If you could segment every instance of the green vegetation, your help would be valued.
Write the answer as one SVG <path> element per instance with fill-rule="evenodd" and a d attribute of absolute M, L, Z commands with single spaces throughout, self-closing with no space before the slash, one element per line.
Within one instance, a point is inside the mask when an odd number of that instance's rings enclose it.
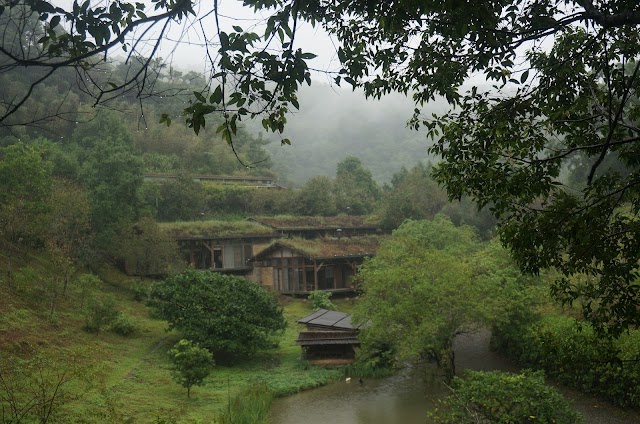
<path fill-rule="evenodd" d="M 453 341 L 457 335 L 506 321 L 514 310 L 524 311 L 533 306 L 527 293 L 526 280 L 513 268 L 504 263 L 505 253 L 492 243 L 481 244 L 470 227 L 456 227 L 444 217 L 438 216 L 432 221 L 407 221 L 387 240 L 383 242 L 376 255 L 365 263 L 359 273 L 363 295 L 355 309 L 354 320 L 367 324 L 360 336 L 366 352 L 365 362 L 389 362 L 382 353 L 391 351 L 401 360 L 422 358 L 433 360 L 450 376 L 455 375 Z"/>
<path fill-rule="evenodd" d="M 329 310 L 335 310 L 335 306 L 330 299 L 333 293 L 325 291 L 312 291 L 308 296 L 308 299 L 311 303 L 314 310 L 324 309 Z"/>
<path fill-rule="evenodd" d="M 640 333 L 637 329 L 616 339 L 600 337 L 591 326 L 566 316 L 548 315 L 538 321 L 505 327 L 494 333 L 494 342 L 499 350 L 516 360 L 521 366 L 544 370 L 549 377 L 561 383 L 587 393 L 591 393 L 606 399 L 611 403 L 627 407 L 640 408 Z"/>
<path fill-rule="evenodd" d="M 578 424 L 582 422 L 582 418 L 574 411 L 569 403 L 557 390 L 545 385 L 543 373 L 525 371 L 519 374 L 512 374 L 500 372 L 466 372 L 462 378 L 456 377 L 452 382 L 451 393 L 431 416 L 436 423 L 449 424 L 469 424 L 483 422 L 495 424 L 528 423 Z"/>
<path fill-rule="evenodd" d="M 274 296 L 259 285 L 244 278 L 216 273 L 189 270 L 153 284 L 147 303 L 153 308 L 155 315 L 166 320 L 170 329 L 176 329 L 188 339 L 217 354 L 221 353 L 233 357 L 251 355 L 257 351 L 275 347 L 279 334 L 287 325 Z"/>
<path fill-rule="evenodd" d="M 175 381 L 187 389 L 187 397 L 190 398 L 191 388 L 194 386 L 200 386 L 204 385 L 204 380 L 208 377 L 212 370 L 214 364 L 211 352 L 206 349 L 202 348 L 188 340 L 182 339 L 174 345 L 174 346 L 168 353 L 170 361 L 172 365 L 172 375 Z"/>
<path fill-rule="evenodd" d="M 156 419 L 183 422 L 221 420 L 230 405 L 240 404 L 239 410 L 248 410 L 251 406 L 245 398 L 246 391 L 262 384 L 269 388 L 269 397 L 285 395 L 324 384 L 342 376 L 342 371 L 311 367 L 300 359 L 300 348 L 293 343 L 299 330 L 295 320 L 312 312 L 309 302 L 281 298 L 288 327 L 280 337 L 278 347 L 256 353 L 252 358 L 229 364 L 219 363 L 203 385 L 188 399 L 179 385 L 173 382 L 170 371 L 170 358 L 166 353 L 182 336 L 174 331 L 166 332 L 167 322 L 149 317 L 149 309 L 143 304 L 133 300 L 133 290 L 139 280 L 125 277 L 113 270 L 101 269 L 101 279 L 87 274 L 81 278 L 89 283 L 70 284 L 67 296 L 61 298 L 54 323 L 48 317 L 47 299 L 31 295 L 32 291 L 9 287 L 5 278 L 0 279 L 0 297 L 5 300 L 0 304 L 0 357 L 2 374 L 15 389 L 16 401 L 31 402 L 27 396 L 31 389 L 27 384 L 36 365 L 42 363 L 48 381 L 55 382 L 54 376 L 60 371 L 66 371 L 64 383 L 52 415 L 66 421 L 151 422 Z M 115 327 L 119 318 L 96 334 L 83 331 L 85 317 L 81 303 L 85 290 L 90 298 L 100 299 L 108 303 L 110 298 L 117 298 L 117 310 L 135 325 L 136 331 L 126 337 L 116 333 Z M 32 275 L 44 275 L 51 264 L 45 256 L 30 256 Z M 26 258 L 13 265 L 24 268 Z M 35 280 L 30 280 L 24 283 L 33 286 Z"/>
<path fill-rule="evenodd" d="M 249 235 L 253 234 L 260 235 L 268 235 L 273 233 L 273 229 L 255 222 L 242 219 L 237 219 L 233 220 L 216 220 L 176 222 L 164 223 L 159 224 L 160 228 L 172 236 L 179 237 L 224 237 L 238 235 Z"/>

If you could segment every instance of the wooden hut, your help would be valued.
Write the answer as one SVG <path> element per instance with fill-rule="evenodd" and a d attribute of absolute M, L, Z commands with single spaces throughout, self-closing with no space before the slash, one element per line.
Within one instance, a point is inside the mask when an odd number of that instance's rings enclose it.
<path fill-rule="evenodd" d="M 359 327 L 352 324 L 350 314 L 321 309 L 308 316 L 300 319 L 298 323 L 306 325 L 307 330 L 299 333 L 296 343 L 302 347 L 304 358 L 317 365 L 336 365 L 353 363 L 355 356 L 355 348 L 360 344 L 357 338 L 359 331 Z"/>
<path fill-rule="evenodd" d="M 353 280 L 358 268 L 366 257 L 373 256 L 379 245 L 380 236 L 304 239 L 299 238 L 285 239 L 278 239 L 251 259 L 256 277 L 263 285 L 284 294 L 307 294 L 312 291 L 321 290 L 333 292 L 347 292 L 356 290 Z"/>

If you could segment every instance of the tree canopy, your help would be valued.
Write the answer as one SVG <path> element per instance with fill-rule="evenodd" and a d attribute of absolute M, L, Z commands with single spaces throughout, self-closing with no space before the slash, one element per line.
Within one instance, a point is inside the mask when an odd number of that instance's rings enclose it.
<path fill-rule="evenodd" d="M 222 114 L 216 130 L 231 144 L 239 122 L 246 117 L 261 119 L 265 129 L 282 134 L 288 112 L 299 107 L 297 91 L 301 84 L 312 82 L 308 62 L 316 56 L 297 47 L 295 33 L 301 21 L 321 26 L 335 39 L 340 65 L 330 75 L 336 83 L 346 82 L 375 98 L 394 91 L 411 95 L 417 104 L 411 125 L 425 128 L 438 140 L 432 151 L 444 159 L 434 174 L 452 199 L 468 195 L 481 206 L 487 206 L 501 222 L 500 235 L 524 271 L 535 273 L 549 266 L 559 269 L 563 275 L 552 288 L 556 297 L 566 302 L 580 302 L 586 315 L 598 328 L 615 334 L 640 323 L 640 291 L 636 282 L 640 254 L 638 185 L 639 98 L 640 4 L 630 0 L 499 0 L 490 2 L 412 1 L 368 2 L 245 0 L 245 7 L 268 13 L 264 26 L 248 30 L 236 25 L 228 28 L 219 24 L 218 1 L 202 12 L 216 16 L 214 25 L 203 27 L 210 80 L 193 93 L 194 98 L 184 111 L 187 123 L 197 133 L 203 129 L 210 114 Z M 0 46 L 0 74 L 24 68 L 35 70 L 20 85 L 22 91 L 3 98 L 0 125 L 10 127 L 26 117 L 19 115 L 34 89 L 46 80 L 70 69 L 78 74 L 88 96 L 99 104 L 125 94 L 144 99 L 153 89 L 147 84 L 163 65 L 153 59 L 172 22 L 189 24 L 200 18 L 194 1 L 157 0 L 150 12 L 144 3 L 122 1 L 106 6 L 89 2 L 63 8 L 44 0 L 2 2 L 0 19 L 7 30 Z M 139 64 L 121 79 L 96 75 L 100 60 L 118 46 Z M 441 95 L 455 108 L 442 116 L 433 116 L 422 106 Z M 585 170 L 581 185 L 569 185 L 561 172 L 578 166 Z M 160 119 L 169 125 L 172 116 L 165 114 Z"/>
<path fill-rule="evenodd" d="M 158 315 L 168 321 L 170 329 L 176 328 L 188 339 L 214 352 L 237 355 L 249 355 L 260 349 L 272 348 L 276 341 L 273 337 L 286 327 L 286 321 L 274 297 L 258 284 L 239 277 L 207 272 L 187 271 L 154 284 L 150 293 L 150 305 L 156 310 Z"/>
<path fill-rule="evenodd" d="M 383 243 L 375 256 L 364 264 L 359 274 L 362 281 L 363 295 L 354 312 L 354 319 L 368 324 L 361 334 L 364 347 L 384 345 L 393 347 L 400 359 L 424 358 L 434 360 L 448 373 L 454 374 L 453 341 L 458 334 L 475 331 L 482 326 L 500 325 L 511 318 L 517 309 L 522 314 L 534 304 L 526 293 L 524 280 L 494 244 L 481 244 L 470 226 L 455 227 L 446 217 L 439 215 L 432 221 L 407 221 L 394 232 L 391 238 Z"/>

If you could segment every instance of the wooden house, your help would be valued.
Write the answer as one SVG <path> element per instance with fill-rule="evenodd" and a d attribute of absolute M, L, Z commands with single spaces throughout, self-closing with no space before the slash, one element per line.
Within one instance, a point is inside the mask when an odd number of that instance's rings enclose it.
<path fill-rule="evenodd" d="M 284 294 L 305 294 L 317 290 L 323 290 L 333 292 L 347 292 L 356 290 L 353 280 L 358 268 L 366 257 L 373 256 L 377 249 L 380 241 L 380 236 L 361 236 L 359 237 L 321 238 L 309 239 L 295 238 L 287 239 L 283 238 L 277 239 L 251 259 L 254 269 L 254 278 L 263 285 Z"/>
<path fill-rule="evenodd" d="M 373 255 L 377 249 L 380 238 L 377 227 L 366 223 L 363 217 L 344 216 L 340 217 L 277 217 L 259 218 L 242 221 L 199 221 L 159 224 L 164 231 L 177 241 L 184 261 L 195 269 L 241 275 L 279 292 L 287 294 L 306 294 L 315 290 L 325 290 L 333 292 L 345 292 L 354 291 L 353 277 L 365 258 Z"/>
<path fill-rule="evenodd" d="M 353 363 L 355 356 L 355 347 L 359 346 L 358 335 L 360 326 L 354 325 L 351 321 L 351 316 L 345 313 L 321 309 L 308 316 L 300 319 L 298 323 L 306 325 L 306 330 L 299 333 L 296 343 L 302 347 L 304 358 L 317 365 L 336 365 Z"/>
<path fill-rule="evenodd" d="M 279 237 L 272 229 L 254 222 L 242 221 L 202 221 L 200 222 L 192 222 L 161 224 L 167 232 L 177 241 L 184 260 L 195 269 L 206 270 L 247 276 L 251 276 L 253 268 L 249 260 L 258 252 L 270 244 L 275 238 Z"/>

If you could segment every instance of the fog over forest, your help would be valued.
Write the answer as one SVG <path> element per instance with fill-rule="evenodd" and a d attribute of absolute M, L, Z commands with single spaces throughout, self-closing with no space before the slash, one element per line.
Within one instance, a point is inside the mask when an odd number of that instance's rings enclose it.
<path fill-rule="evenodd" d="M 427 149 L 431 144 L 424 131 L 411 130 L 405 124 L 411 116 L 414 108 L 412 100 L 396 93 L 380 100 L 366 99 L 361 92 L 351 90 L 349 85 L 339 87 L 315 83 L 309 87 L 305 86 L 299 95 L 300 110 L 290 114 L 283 138 L 289 138 L 293 144 L 282 146 L 278 137 L 272 134 L 265 136 L 274 140 L 266 149 L 272 154 L 275 172 L 282 176 L 284 181 L 298 186 L 315 175 L 335 176 L 336 163 L 350 155 L 358 157 L 371 170 L 377 182 L 387 182 L 402 166 L 409 167 L 428 159 Z M 432 109 L 428 107 L 428 113 L 441 113 L 447 110 L 446 102 L 434 102 Z M 258 132 L 262 130 L 259 121 L 247 121 L 248 132 Z"/>

